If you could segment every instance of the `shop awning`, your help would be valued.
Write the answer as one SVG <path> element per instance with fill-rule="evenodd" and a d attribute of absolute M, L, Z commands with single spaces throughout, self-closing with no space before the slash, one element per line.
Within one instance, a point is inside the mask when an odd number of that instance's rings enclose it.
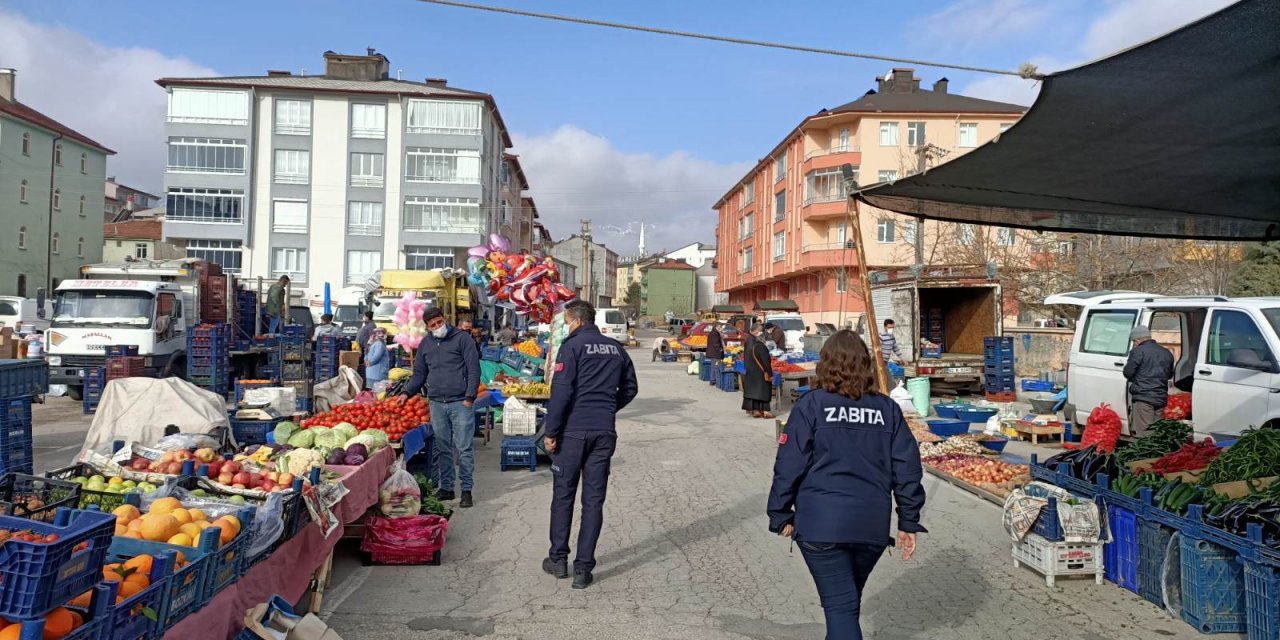
<path fill-rule="evenodd" d="M 1162 37 L 1090 64 L 1048 76 L 1034 105 L 1018 124 L 981 148 L 922 174 L 865 190 L 856 197 L 875 207 L 924 218 L 1035 229 L 1120 235 L 1246 240 L 1280 239 L 1280 1 L 1244 0 Z"/>
<path fill-rule="evenodd" d="M 722 305 L 714 305 L 712 308 L 712 313 L 743 313 L 745 309 L 740 305 L 735 305 L 726 304 Z"/>
<path fill-rule="evenodd" d="M 756 310 L 761 311 L 772 311 L 799 312 L 798 304 L 791 300 L 761 300 L 756 302 Z"/>

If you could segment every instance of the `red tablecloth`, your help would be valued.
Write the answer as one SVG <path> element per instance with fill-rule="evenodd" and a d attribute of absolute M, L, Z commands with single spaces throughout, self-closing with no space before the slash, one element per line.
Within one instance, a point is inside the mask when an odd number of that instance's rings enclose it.
<path fill-rule="evenodd" d="M 194 638 L 233 638 L 243 627 L 243 620 L 247 610 L 277 594 L 294 603 L 305 593 L 313 574 L 324 562 L 341 537 L 344 528 L 338 527 L 326 538 L 313 522 L 266 558 L 252 567 L 246 575 L 228 586 L 203 607 L 187 617 L 166 632 L 164 639 L 187 640 Z M 395 453 L 389 448 L 384 448 L 340 480 L 350 492 L 333 508 L 334 515 L 344 524 L 354 522 L 378 501 L 378 490 L 395 458 Z"/>

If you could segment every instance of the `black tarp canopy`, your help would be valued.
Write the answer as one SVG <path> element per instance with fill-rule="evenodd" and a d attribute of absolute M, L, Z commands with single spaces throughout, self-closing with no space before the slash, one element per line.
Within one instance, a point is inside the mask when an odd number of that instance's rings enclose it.
<path fill-rule="evenodd" d="M 1280 239 L 1280 0 L 1244 0 L 1167 35 L 1093 63 L 1046 77 L 1036 103 L 1016 125 L 976 151 L 923 173 L 857 193 L 859 200 L 886 210 L 924 218 L 1045 230 L 1140 236 L 1243 240 Z"/>

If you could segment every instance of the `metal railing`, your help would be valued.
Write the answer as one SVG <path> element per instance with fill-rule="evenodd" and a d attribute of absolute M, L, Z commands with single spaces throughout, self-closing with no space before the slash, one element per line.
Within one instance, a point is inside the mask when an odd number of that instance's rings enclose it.
<path fill-rule="evenodd" d="M 824 203 L 839 202 L 845 200 L 845 195 L 838 193 L 832 193 L 830 194 L 824 194 L 812 195 L 806 198 L 803 202 L 803 206 L 809 206 L 813 204 Z"/>
<path fill-rule="evenodd" d="M 802 245 L 801 252 L 836 250 L 855 249 L 856 243 L 852 240 L 847 240 L 843 242 L 836 242 Z"/>
<path fill-rule="evenodd" d="M 347 234 L 353 236 L 382 236 L 382 225 L 366 224 L 349 224 L 347 228 Z"/>
<path fill-rule="evenodd" d="M 384 187 L 385 180 L 383 176 L 353 175 L 350 178 L 350 186 L 355 187 Z"/>
<path fill-rule="evenodd" d="M 846 145 L 838 145 L 825 149 L 815 149 L 807 152 L 804 158 L 806 161 L 816 157 L 854 152 L 860 152 L 860 147 L 857 143 L 851 142 Z"/>

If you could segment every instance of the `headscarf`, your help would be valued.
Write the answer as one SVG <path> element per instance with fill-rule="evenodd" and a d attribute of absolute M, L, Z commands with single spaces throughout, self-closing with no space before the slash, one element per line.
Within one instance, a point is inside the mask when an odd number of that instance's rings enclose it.
<path fill-rule="evenodd" d="M 389 332 L 384 328 L 375 328 L 371 334 L 369 339 L 365 346 L 366 347 L 372 345 L 375 341 L 385 343 Z"/>

